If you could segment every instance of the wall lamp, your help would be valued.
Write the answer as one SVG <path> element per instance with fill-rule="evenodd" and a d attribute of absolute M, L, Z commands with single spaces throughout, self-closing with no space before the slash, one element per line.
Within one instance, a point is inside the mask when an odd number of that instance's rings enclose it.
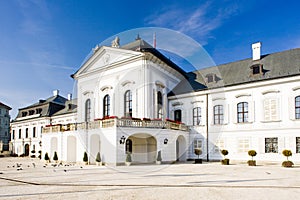
<path fill-rule="evenodd" d="M 124 144 L 126 139 L 125 136 L 123 136 L 121 137 L 119 142 L 121 143 L 119 144 Z"/>
<path fill-rule="evenodd" d="M 164 144 L 167 144 L 168 143 L 168 139 L 166 137 L 164 140 Z"/>

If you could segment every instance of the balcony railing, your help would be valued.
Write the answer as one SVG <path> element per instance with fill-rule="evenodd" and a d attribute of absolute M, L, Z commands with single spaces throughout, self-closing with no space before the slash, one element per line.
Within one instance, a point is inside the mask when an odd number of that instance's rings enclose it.
<path fill-rule="evenodd" d="M 179 130 L 184 131 L 188 131 L 188 127 L 185 124 L 169 120 L 152 120 L 146 119 L 148 120 L 136 119 L 126 119 L 120 118 L 122 119 L 114 118 L 109 118 L 107 119 L 99 119 L 91 122 L 75 123 L 68 124 L 62 125 L 63 124 L 51 125 L 47 126 L 43 128 L 43 133 L 60 132 L 69 131 L 73 131 L 81 129 L 87 130 L 92 129 L 106 128 L 113 127 L 120 127 L 141 128 L 145 128 L 166 129 Z"/>

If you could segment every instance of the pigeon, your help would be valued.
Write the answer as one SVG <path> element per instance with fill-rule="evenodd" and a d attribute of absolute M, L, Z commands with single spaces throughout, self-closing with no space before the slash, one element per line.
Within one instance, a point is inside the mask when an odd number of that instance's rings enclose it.
<path fill-rule="evenodd" d="M 32 163 L 32 164 L 35 169 L 35 163 Z"/>
<path fill-rule="evenodd" d="M 67 172 L 66 168 L 65 170 L 64 168 L 64 172 Z"/>

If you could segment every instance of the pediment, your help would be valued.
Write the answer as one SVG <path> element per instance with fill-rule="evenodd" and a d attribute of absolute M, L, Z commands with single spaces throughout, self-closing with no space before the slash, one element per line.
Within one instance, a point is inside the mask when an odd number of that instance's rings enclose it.
<path fill-rule="evenodd" d="M 77 77 L 84 74 L 107 68 L 108 67 L 121 62 L 125 62 L 130 59 L 138 56 L 142 54 L 141 52 L 137 52 L 129 50 L 122 49 L 103 46 L 104 47 L 102 47 L 96 51 L 94 53 L 81 67 L 74 75 L 74 77 Z"/>

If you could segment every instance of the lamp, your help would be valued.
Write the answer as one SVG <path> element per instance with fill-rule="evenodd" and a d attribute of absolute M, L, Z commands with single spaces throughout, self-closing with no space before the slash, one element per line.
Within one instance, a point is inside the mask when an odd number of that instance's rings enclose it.
<path fill-rule="evenodd" d="M 120 144 L 124 144 L 126 139 L 125 136 L 122 136 L 120 139 Z"/>
<path fill-rule="evenodd" d="M 164 144 L 167 144 L 168 143 L 168 139 L 166 137 L 164 140 Z"/>

